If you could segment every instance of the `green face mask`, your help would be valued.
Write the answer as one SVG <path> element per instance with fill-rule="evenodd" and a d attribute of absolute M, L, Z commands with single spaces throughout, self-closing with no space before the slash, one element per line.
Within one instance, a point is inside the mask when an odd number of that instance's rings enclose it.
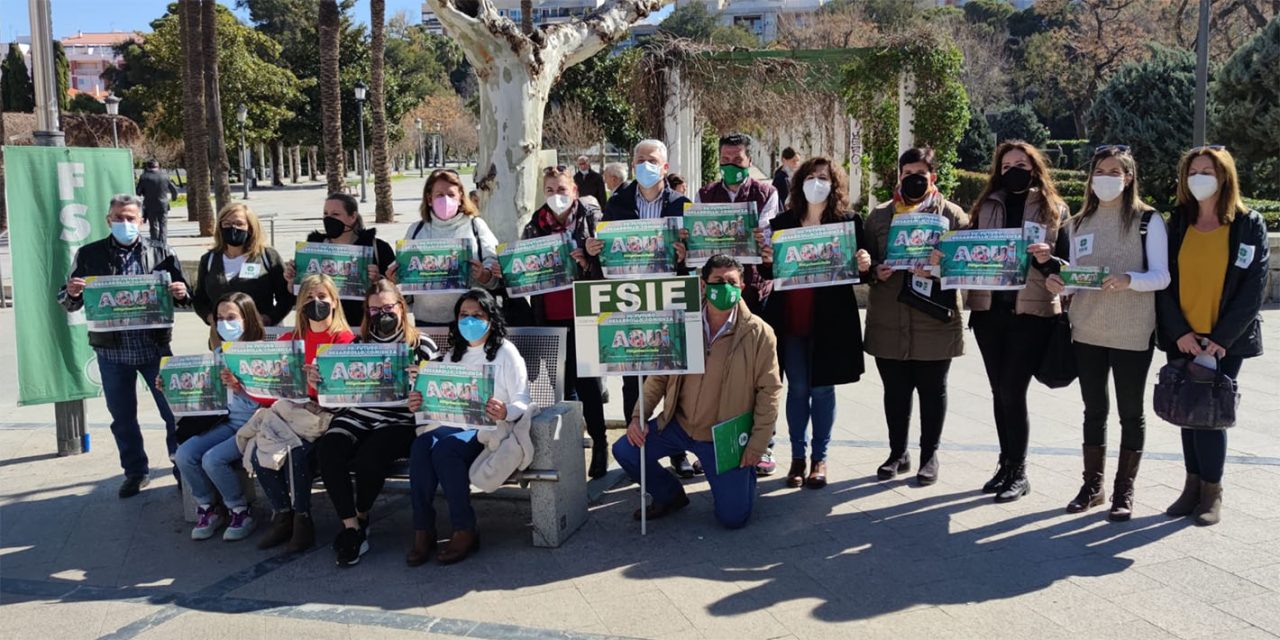
<path fill-rule="evenodd" d="M 715 283 L 706 285 L 706 300 L 713 306 L 722 311 L 728 311 L 736 306 L 741 297 L 741 290 L 737 287 L 728 283 Z"/>
<path fill-rule="evenodd" d="M 720 168 L 724 184 L 730 186 L 735 186 L 743 183 L 749 174 L 749 169 L 730 164 L 722 164 Z"/>

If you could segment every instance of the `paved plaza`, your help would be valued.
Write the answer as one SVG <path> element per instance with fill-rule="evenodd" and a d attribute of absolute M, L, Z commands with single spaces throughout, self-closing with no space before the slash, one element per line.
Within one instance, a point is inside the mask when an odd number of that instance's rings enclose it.
<path fill-rule="evenodd" d="M 994 467 L 996 452 L 989 391 L 973 338 L 952 367 L 939 482 L 928 488 L 915 487 L 914 476 L 878 483 L 873 472 L 888 451 L 879 380 L 872 365 L 860 383 L 841 387 L 826 490 L 787 489 L 781 474 L 791 453 L 784 432 L 779 437 L 780 474 L 761 481 L 752 522 L 743 530 L 727 531 L 715 525 L 705 480 L 687 481 L 692 507 L 651 525 L 645 538 L 631 518 L 638 492 L 617 470 L 593 485 L 588 524 L 559 549 L 534 548 L 530 543 L 528 502 L 501 496 L 476 499 L 483 549 L 460 565 L 407 568 L 403 560 L 411 535 L 406 483 L 391 483 L 374 510 L 369 552 L 355 568 L 338 569 L 328 545 L 339 525 L 327 497 L 314 496 L 320 543 L 312 551 L 292 556 L 255 550 L 254 542 L 190 541 L 176 484 L 167 470 L 160 418 L 144 401 L 141 415 L 155 479 L 141 496 L 123 502 L 115 497 L 121 474 L 102 399 L 86 402 L 93 450 L 85 455 L 57 458 L 51 406 L 17 407 L 13 311 L 0 311 L 0 638 L 344 638 L 472 637 L 500 640 L 519 638 L 1046 638 L 1280 638 L 1280 402 L 1274 377 L 1280 370 L 1280 309 L 1263 312 L 1269 355 L 1245 362 L 1240 424 L 1231 431 L 1222 524 L 1206 529 L 1162 515 L 1183 484 L 1178 431 L 1149 413 L 1146 452 L 1138 478 L 1134 519 L 1121 525 L 1105 522 L 1105 509 L 1069 516 L 1062 509 L 1079 487 L 1081 403 L 1077 386 L 1053 391 L 1033 382 L 1030 398 L 1032 416 L 1031 495 L 1001 506 L 977 491 Z M 279 214 L 276 243 L 287 257 L 306 231 L 317 227 L 323 189 L 316 185 L 253 194 L 254 208 Z M 422 182 L 416 178 L 395 181 L 397 223 L 380 226 L 379 236 L 394 241 L 414 219 Z M 174 352 L 201 353 L 208 333 L 194 314 L 180 315 Z M 180 256 L 192 261 L 208 242 L 193 237 L 183 211 L 175 211 L 172 226 Z M 1113 415 L 1107 489 L 1109 494 L 1119 433 Z M 621 383 L 614 379 L 608 414 L 620 419 Z"/>

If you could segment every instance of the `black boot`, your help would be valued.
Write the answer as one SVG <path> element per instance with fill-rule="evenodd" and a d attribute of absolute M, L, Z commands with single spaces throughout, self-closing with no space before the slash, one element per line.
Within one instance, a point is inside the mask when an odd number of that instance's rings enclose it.
<path fill-rule="evenodd" d="M 1028 494 L 1030 490 L 1030 483 L 1026 476 L 1024 461 L 1018 461 L 1009 464 L 1010 470 L 1005 482 L 1001 487 L 995 498 L 996 503 L 1006 503 L 1015 501 Z"/>
<path fill-rule="evenodd" d="M 911 463 L 909 453 L 904 452 L 896 455 L 891 453 L 890 457 L 877 469 L 877 478 L 880 480 L 891 480 L 899 474 L 909 472 Z"/>
<path fill-rule="evenodd" d="M 609 456 L 607 444 L 598 440 L 593 446 L 588 473 L 589 478 L 594 479 L 602 477 L 607 474 Z"/>
<path fill-rule="evenodd" d="M 1000 488 L 1005 482 L 1008 474 L 1009 468 L 1003 454 L 998 461 L 998 465 L 991 479 L 986 482 L 982 488 L 982 492 L 988 494 L 997 493 Z"/>
<path fill-rule="evenodd" d="M 1080 513 L 1103 504 L 1105 500 L 1105 493 L 1103 486 L 1105 467 L 1105 446 L 1089 445 L 1083 445 L 1083 458 L 1084 464 L 1083 483 L 1077 495 L 1066 507 L 1067 513 Z"/>
<path fill-rule="evenodd" d="M 1108 516 L 1109 521 L 1122 522 L 1131 520 L 1134 498 L 1134 485 L 1141 460 L 1142 452 L 1140 451 L 1121 448 L 1113 493 L 1112 506 Z"/>
<path fill-rule="evenodd" d="M 935 448 L 926 450 L 922 449 L 920 454 L 921 459 L 917 474 L 917 481 L 920 486 L 929 486 L 935 484 L 937 480 L 939 466 Z"/>

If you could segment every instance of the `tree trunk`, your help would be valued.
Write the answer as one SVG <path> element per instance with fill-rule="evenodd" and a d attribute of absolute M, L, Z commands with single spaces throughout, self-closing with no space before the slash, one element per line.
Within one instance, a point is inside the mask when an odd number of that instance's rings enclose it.
<path fill-rule="evenodd" d="M 202 235 L 207 227 L 211 236 L 214 222 L 209 190 L 210 186 L 207 119 L 205 114 L 204 75 L 201 4 L 195 0 L 185 0 L 181 3 L 180 32 L 184 57 L 183 104 L 184 152 L 188 175 L 187 195 L 188 221 L 198 221 Z"/>
<path fill-rule="evenodd" d="M 521 10 L 521 31 L 527 35 L 533 33 L 533 4 L 532 0 L 521 0 L 520 4 Z"/>
<path fill-rule="evenodd" d="M 372 115 L 372 167 L 374 175 L 374 184 L 377 222 L 391 222 L 395 219 L 392 195 L 392 188 L 388 165 L 388 139 L 385 104 L 385 0 L 370 0 L 371 47 L 370 92 Z"/>
<path fill-rule="evenodd" d="M 217 4 L 216 0 L 201 0 L 202 14 L 202 50 L 209 143 L 210 167 L 217 212 L 231 202 L 231 188 L 229 180 L 229 168 L 221 107 L 216 12 Z M 215 220 L 211 220 L 207 230 L 202 224 L 200 232 L 202 236 L 212 236 Z"/>
<path fill-rule="evenodd" d="M 300 182 L 301 168 L 301 159 L 300 146 L 296 145 L 290 147 L 291 175 L 291 183 L 296 184 Z"/>
<path fill-rule="evenodd" d="M 475 178 L 482 205 L 492 200 L 496 206 L 485 209 L 485 218 L 499 239 L 516 238 L 521 225 L 533 213 L 537 196 L 541 190 L 539 153 L 545 108 L 554 78 L 550 73 L 532 77 L 521 59 L 511 57 L 494 59 L 494 72 L 481 75 L 480 90 L 481 122 L 480 156 Z"/>
<path fill-rule="evenodd" d="M 317 176 L 318 172 L 317 168 L 318 160 L 318 151 L 316 146 L 308 146 L 307 151 L 308 162 L 309 180 L 313 182 L 317 180 Z"/>
<path fill-rule="evenodd" d="M 318 15 L 320 66 L 320 79 L 324 147 L 325 153 L 325 172 L 328 189 L 332 194 L 343 191 L 346 181 L 342 137 L 341 90 L 339 75 L 339 43 L 340 15 L 336 0 L 320 0 Z"/>
<path fill-rule="evenodd" d="M 272 187 L 284 187 L 283 176 L 283 169 L 282 142 L 278 140 L 270 142 L 270 148 L 272 172 Z"/>
<path fill-rule="evenodd" d="M 7 230 L 7 207 L 4 196 L 5 190 L 5 179 L 3 149 L 3 143 L 7 140 L 5 130 L 3 118 L 4 108 L 2 96 L 0 96 L 0 234 Z"/>

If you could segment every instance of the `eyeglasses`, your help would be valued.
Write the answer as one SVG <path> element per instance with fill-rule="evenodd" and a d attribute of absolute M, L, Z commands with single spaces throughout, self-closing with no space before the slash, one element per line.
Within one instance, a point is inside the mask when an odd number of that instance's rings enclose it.
<path fill-rule="evenodd" d="M 455 176 L 459 176 L 459 174 L 456 170 L 448 168 L 444 168 L 438 169 L 432 171 L 429 178 L 434 178 L 444 173 L 448 173 Z"/>
<path fill-rule="evenodd" d="M 1096 155 L 1109 152 L 1126 153 L 1130 152 L 1130 146 L 1126 145 L 1119 144 L 1115 145 L 1102 145 L 1095 148 L 1094 153 Z"/>
<path fill-rule="evenodd" d="M 1202 153 L 1206 151 L 1223 151 L 1227 148 L 1223 145 L 1214 144 L 1216 145 L 1206 145 L 1194 148 L 1189 152 L 1192 154 L 1197 154 Z"/>
<path fill-rule="evenodd" d="M 393 303 L 393 304 L 382 306 L 372 306 L 368 307 L 368 315 L 371 317 L 375 317 L 382 313 L 394 313 L 397 309 L 400 303 Z"/>

